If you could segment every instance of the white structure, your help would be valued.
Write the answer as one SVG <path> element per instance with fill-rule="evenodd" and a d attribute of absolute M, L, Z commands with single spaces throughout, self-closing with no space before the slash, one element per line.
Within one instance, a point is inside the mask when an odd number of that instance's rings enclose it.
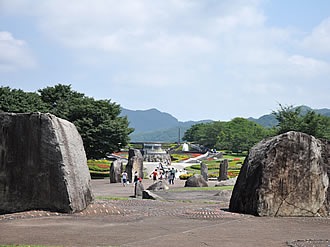
<path fill-rule="evenodd" d="M 162 149 L 162 148 L 161 144 L 153 143 L 145 143 L 143 148 L 144 154 L 166 154 L 166 151 Z"/>
<path fill-rule="evenodd" d="M 182 146 L 182 151 L 189 151 L 189 145 L 186 143 L 185 142 Z"/>

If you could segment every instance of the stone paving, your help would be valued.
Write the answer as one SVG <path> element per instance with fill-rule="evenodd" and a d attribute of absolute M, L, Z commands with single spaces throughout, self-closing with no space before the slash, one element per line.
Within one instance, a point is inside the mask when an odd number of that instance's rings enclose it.
<path fill-rule="evenodd" d="M 84 211 L 74 214 L 65 214 L 36 210 L 11 214 L 0 215 L 0 244 L 32 244 L 56 246 L 186 246 L 253 246 L 330 247 L 330 218 L 278 218 L 260 217 L 231 213 L 226 210 L 228 206 L 228 200 L 221 201 L 214 197 L 214 192 L 204 193 L 200 200 L 194 200 L 197 194 L 182 192 L 172 192 L 170 201 L 145 200 L 132 198 L 133 190 L 133 185 L 124 187 L 120 184 L 109 184 L 109 180 L 93 180 L 93 187 L 97 199 Z M 182 187 L 184 182 L 178 181 L 170 189 Z M 152 181 L 144 181 L 146 188 Z M 111 200 L 101 199 L 108 196 Z"/>

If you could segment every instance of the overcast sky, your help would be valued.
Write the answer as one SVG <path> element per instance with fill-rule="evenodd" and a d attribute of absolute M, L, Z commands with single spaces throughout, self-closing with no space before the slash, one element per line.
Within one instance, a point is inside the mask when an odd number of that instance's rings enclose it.
<path fill-rule="evenodd" d="M 133 110 L 143 110 L 153 108 L 169 113 L 181 121 L 209 119 L 218 120 L 229 120 L 235 117 L 259 117 L 279 108 L 278 103 L 285 105 L 307 105 L 313 108 L 330 108 L 330 0 L 106 0 L 0 0 L 0 85 L 27 91 L 33 91 L 60 83 L 72 85 L 72 89 L 96 99 L 110 99 L 125 108 Z"/>

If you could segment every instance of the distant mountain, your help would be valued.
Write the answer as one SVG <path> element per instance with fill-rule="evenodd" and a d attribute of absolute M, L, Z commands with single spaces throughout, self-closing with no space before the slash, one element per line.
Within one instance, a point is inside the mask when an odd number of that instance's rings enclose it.
<path fill-rule="evenodd" d="M 264 127 L 269 128 L 276 126 L 278 122 L 274 115 L 272 114 L 267 114 L 269 115 L 264 115 L 257 119 L 251 117 L 247 119 L 258 124 Z"/>
<path fill-rule="evenodd" d="M 188 126 L 183 127 L 183 126 L 157 130 L 153 131 L 145 132 L 133 132 L 130 136 L 132 142 L 147 142 L 151 141 L 156 142 L 178 142 L 180 137 L 180 143 L 182 140 L 182 138 L 186 130 L 188 130 L 192 125 Z"/>
<path fill-rule="evenodd" d="M 195 124 L 206 122 L 210 122 L 213 120 L 191 121 L 181 122 L 170 114 L 162 112 L 156 109 L 142 110 L 131 110 L 123 108 L 122 107 L 120 116 L 127 116 L 129 123 L 129 127 L 136 129 L 130 136 L 132 142 L 154 141 L 157 142 L 177 142 L 180 134 L 180 139 L 182 138 L 185 131 Z"/>
<path fill-rule="evenodd" d="M 132 142 L 177 142 L 180 136 L 180 141 L 182 141 L 182 138 L 186 130 L 190 128 L 193 124 L 212 122 L 212 120 L 192 121 L 181 122 L 177 119 L 168 113 L 162 112 L 156 109 L 142 110 L 129 110 L 122 107 L 120 116 L 127 116 L 129 122 L 129 126 L 135 129 L 135 130 L 130 136 Z M 273 114 L 267 114 L 269 115 L 264 115 L 257 119 L 253 118 L 248 118 L 248 120 L 255 122 L 265 127 L 270 128 L 276 126 L 278 122 Z M 304 115 L 307 111 L 314 110 L 316 113 L 330 117 L 330 109 L 325 108 L 321 109 L 313 109 L 307 106 L 301 106 L 301 111 Z"/>
<path fill-rule="evenodd" d="M 249 117 L 248 120 L 255 122 L 265 127 L 270 128 L 275 126 L 279 123 L 273 114 L 267 114 L 269 115 L 264 115 L 257 119 Z M 301 107 L 301 112 L 302 114 L 306 114 L 309 111 L 314 111 L 318 114 L 330 117 L 330 109 L 325 108 L 321 109 L 313 109 L 307 106 L 303 106 L 305 105 L 299 107 Z"/>
<path fill-rule="evenodd" d="M 159 129 L 170 128 L 178 125 L 179 121 L 174 117 L 171 115 L 167 113 L 161 112 L 160 111 L 156 109 L 142 110 L 130 110 L 122 108 L 121 116 L 127 116 L 130 123 L 130 127 L 134 128 L 136 132 L 140 132 L 151 131 Z"/>

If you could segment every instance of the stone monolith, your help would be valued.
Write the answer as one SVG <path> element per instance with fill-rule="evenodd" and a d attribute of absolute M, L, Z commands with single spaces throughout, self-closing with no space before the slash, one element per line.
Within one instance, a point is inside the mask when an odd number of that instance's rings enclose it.
<path fill-rule="evenodd" d="M 121 183 L 121 175 L 123 171 L 123 163 L 121 159 L 117 159 L 112 162 L 110 168 L 110 183 Z"/>
<path fill-rule="evenodd" d="M 76 128 L 72 123 L 49 114 L 34 113 L 28 114 L 0 113 L 0 213 L 18 212 L 35 209 L 71 213 L 85 209 L 93 199 L 93 195 L 91 187 L 91 179 L 87 165 L 87 161 L 81 137 Z"/>
<path fill-rule="evenodd" d="M 128 158 L 128 162 L 126 166 L 126 171 L 128 174 L 128 178 L 130 182 L 132 182 L 134 181 L 133 177 L 136 170 L 138 173 L 138 177 L 144 178 L 143 177 L 143 157 L 140 150 L 136 149 L 130 149 L 129 151 Z"/>

